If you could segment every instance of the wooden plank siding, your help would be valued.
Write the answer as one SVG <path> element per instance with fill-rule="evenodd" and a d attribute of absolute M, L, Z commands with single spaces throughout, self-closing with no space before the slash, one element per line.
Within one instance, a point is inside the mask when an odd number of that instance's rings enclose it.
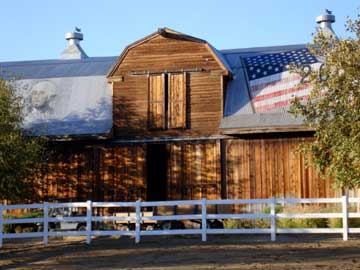
<path fill-rule="evenodd" d="M 220 140 L 166 142 L 166 161 L 167 165 L 166 178 L 166 200 L 181 200 L 207 198 L 212 199 L 219 199 L 223 196 L 229 199 L 250 199 L 276 197 L 296 197 L 308 198 L 331 197 L 337 196 L 341 193 L 333 189 L 331 181 L 322 180 L 313 169 L 305 167 L 303 157 L 294 152 L 301 141 L 312 139 L 299 137 L 295 138 L 285 137 L 246 139 L 235 138 L 223 140 L 225 159 L 221 168 L 221 157 Z M 88 199 L 99 201 L 134 201 L 138 199 L 146 200 L 148 187 L 147 176 L 147 144 L 108 144 L 82 145 L 78 143 L 64 142 L 55 158 L 44 166 L 43 173 L 33 180 L 39 196 L 44 200 L 65 199 L 84 201 Z M 222 190 L 222 181 L 225 181 L 225 191 Z"/>
<path fill-rule="evenodd" d="M 99 201 L 133 201 L 139 199 L 146 200 L 146 175 L 145 158 L 146 148 L 144 145 L 118 146 L 110 146 L 100 145 L 90 146 L 68 145 L 65 151 L 57 152 L 55 158 L 45 164 L 41 174 L 37 175 L 33 182 L 37 183 L 42 180 L 41 184 L 36 186 L 36 191 L 42 200 L 61 200 L 84 201 L 88 199 Z"/>
<path fill-rule="evenodd" d="M 167 71 L 183 69 L 191 69 L 202 68 L 208 70 L 219 70 L 223 71 L 213 54 L 204 43 L 188 40 L 166 37 L 158 35 L 130 49 L 112 76 L 115 77 L 121 76 L 130 72 L 153 71 L 160 71 L 167 70 Z"/>
<path fill-rule="evenodd" d="M 115 137 L 152 137 L 216 135 L 220 133 L 219 127 L 223 112 L 223 70 L 209 50 L 206 44 L 188 40 L 170 38 L 159 35 L 130 49 L 125 56 L 110 80 L 113 86 L 113 113 L 114 133 Z M 154 102 L 153 91 L 148 91 L 153 89 L 155 85 L 162 84 L 164 74 L 167 74 L 168 101 L 167 106 L 167 121 L 166 130 L 154 130 L 153 112 L 157 111 L 159 116 L 163 107 L 159 102 L 153 109 Z M 162 122 L 156 118 L 158 126 L 164 126 Z M 157 95 L 156 102 L 164 97 Z M 193 70 L 193 72 L 186 72 L 186 70 Z"/>
<path fill-rule="evenodd" d="M 296 152 L 297 147 L 302 141 L 310 139 L 300 138 L 285 138 L 261 139 L 234 139 L 226 140 L 227 168 L 227 198 L 230 199 L 240 198 L 245 199 L 255 199 L 275 197 L 319 198 L 320 197 L 333 197 L 339 194 L 332 186 L 332 181 L 320 179 L 317 173 L 311 168 L 307 168 L 304 163 L 304 158 Z"/>
<path fill-rule="evenodd" d="M 166 115 L 165 108 L 165 77 L 164 73 L 159 75 L 153 75 L 149 76 L 148 89 L 149 89 L 148 98 L 149 96 L 148 105 L 149 108 L 148 115 L 149 128 L 156 129 L 165 129 L 166 125 L 165 119 Z"/>
<path fill-rule="evenodd" d="M 147 145 L 143 144 L 119 145 L 78 145 L 70 143 L 64 143 L 52 160 L 45 164 L 41 174 L 37 175 L 33 182 L 38 183 L 36 191 L 41 199 L 50 201 L 59 200 L 84 201 L 89 199 L 97 201 L 134 201 L 138 199 L 147 200 L 147 170 L 146 153 Z M 220 140 L 211 140 L 213 141 L 178 143 L 168 143 L 166 148 L 168 152 L 167 181 L 167 200 L 182 199 L 198 199 L 204 197 L 211 199 L 221 199 Z"/>
<path fill-rule="evenodd" d="M 168 145 L 169 152 L 168 181 L 167 190 L 168 188 L 168 200 L 175 200 L 198 199 L 204 198 L 211 199 L 221 199 L 221 182 L 220 159 L 220 141 L 208 141 L 210 142 L 196 143 L 173 143 Z"/>
<path fill-rule="evenodd" d="M 186 96 L 187 90 L 186 92 L 187 84 L 186 82 L 187 78 L 187 73 L 183 73 L 179 74 L 169 74 L 168 77 L 168 128 L 186 128 Z"/>
<path fill-rule="evenodd" d="M 219 135 L 219 127 L 222 116 L 222 106 L 221 81 L 219 75 L 206 73 L 191 73 L 187 74 L 186 122 L 187 129 L 180 129 L 154 130 L 149 126 L 148 109 L 148 79 L 146 75 L 130 75 L 124 76 L 124 82 L 113 82 L 114 99 L 113 110 L 115 137 L 134 137 L 139 138 L 143 137 L 182 136 Z"/>

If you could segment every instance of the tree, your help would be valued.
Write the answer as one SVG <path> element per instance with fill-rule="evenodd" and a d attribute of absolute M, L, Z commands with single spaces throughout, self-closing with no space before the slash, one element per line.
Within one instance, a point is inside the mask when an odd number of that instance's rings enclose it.
<path fill-rule="evenodd" d="M 349 37 L 341 39 L 326 35 L 320 31 L 315 35 L 313 44 L 309 46 L 310 52 L 322 60 L 323 64 L 319 70 L 306 70 L 300 67 L 292 67 L 293 71 L 298 72 L 302 76 L 306 75 L 305 83 L 312 83 L 313 89 L 306 102 L 297 97 L 293 102 L 290 111 L 296 116 L 302 116 L 306 125 L 312 128 L 315 132 L 313 141 L 301 145 L 299 149 L 307 157 L 306 161 L 317 169 L 324 178 L 332 177 L 337 187 L 346 188 L 360 187 L 360 15 L 354 20 L 348 20 L 347 29 Z"/>
<path fill-rule="evenodd" d="M 0 78 L 0 202 L 3 200 L 18 201 L 33 197 L 31 178 L 38 170 L 44 156 L 45 150 L 45 139 L 38 137 L 30 137 L 25 134 L 21 127 L 23 121 L 22 106 L 22 98 L 16 95 L 15 84 Z"/>

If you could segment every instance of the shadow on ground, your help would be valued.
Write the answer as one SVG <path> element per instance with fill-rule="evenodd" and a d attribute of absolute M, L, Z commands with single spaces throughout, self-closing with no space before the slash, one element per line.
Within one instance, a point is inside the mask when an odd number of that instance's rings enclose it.
<path fill-rule="evenodd" d="M 314 235 L 298 236 L 279 236 L 277 242 L 270 242 L 268 236 L 237 236 L 213 236 L 208 238 L 208 242 L 202 243 L 198 237 L 143 237 L 141 244 L 134 244 L 134 239 L 123 237 L 118 239 L 110 238 L 101 238 L 93 239 L 91 245 L 87 245 L 82 241 L 52 239 L 48 247 L 44 247 L 40 241 L 27 242 L 23 241 L 6 242 L 0 253 L 0 269 L 135 269 L 313 269 L 317 268 L 324 269 L 354 269 L 360 267 L 360 237 L 355 237 L 346 242 L 342 241 L 340 236 L 318 236 Z"/>

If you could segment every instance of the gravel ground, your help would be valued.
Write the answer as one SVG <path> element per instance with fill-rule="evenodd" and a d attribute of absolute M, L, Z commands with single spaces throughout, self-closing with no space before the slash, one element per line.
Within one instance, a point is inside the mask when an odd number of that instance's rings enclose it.
<path fill-rule="evenodd" d="M 84 269 L 157 269 L 161 270 L 170 269 L 275 269 L 360 269 L 360 236 L 353 237 L 347 242 L 342 241 L 341 235 L 327 236 L 309 235 L 291 236 L 281 235 L 276 242 L 270 242 L 268 236 L 248 235 L 223 236 L 219 235 L 208 237 L 208 241 L 203 243 L 198 236 L 186 237 L 175 236 L 153 237 L 143 237 L 140 244 L 134 244 L 134 239 L 126 237 L 117 238 L 107 237 L 93 239 L 91 245 L 86 245 L 83 239 L 76 238 L 50 239 L 49 245 L 45 247 L 39 240 L 19 240 L 5 241 L 4 246 L 0 251 L 0 269 L 59 269 L 63 270 Z"/>

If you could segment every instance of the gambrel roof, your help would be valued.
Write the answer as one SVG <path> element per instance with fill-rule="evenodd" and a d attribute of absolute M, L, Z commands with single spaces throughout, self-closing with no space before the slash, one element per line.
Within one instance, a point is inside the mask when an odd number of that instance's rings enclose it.
<path fill-rule="evenodd" d="M 125 48 L 109 71 L 107 75 L 108 78 L 114 75 L 114 71 L 115 72 L 122 61 L 131 49 L 158 36 L 162 36 L 176 39 L 192 41 L 205 44 L 205 46 L 213 56 L 219 65 L 219 66 L 224 72 L 224 74 L 229 75 L 231 74 L 231 70 L 228 64 L 221 53 L 217 50 L 210 44 L 206 41 L 195 37 L 184 34 L 168 28 L 159 28 L 157 31 L 145 37 L 130 44 Z"/>
<path fill-rule="evenodd" d="M 309 55 L 305 45 L 295 45 L 240 49 L 218 50 L 211 46 L 207 41 L 183 34 L 167 28 L 161 28 L 150 35 L 127 46 L 119 57 L 93 57 L 81 59 L 8 62 L 0 62 L 0 77 L 9 80 L 15 78 L 20 92 L 26 103 L 25 128 L 35 135 L 61 136 L 74 135 L 106 135 L 110 133 L 112 126 L 112 90 L 107 78 L 113 74 L 129 50 L 159 35 L 203 43 L 215 58 L 220 67 L 228 77 L 224 110 L 224 115 L 220 127 L 224 133 L 230 134 L 275 131 L 306 130 L 302 125 L 302 119 L 295 119 L 287 112 L 290 97 L 299 93 L 303 95 L 310 89 L 303 89 L 299 92 L 294 88 L 300 78 L 291 80 L 286 67 L 287 63 L 294 62 L 312 65 L 316 65 L 316 59 Z"/>

